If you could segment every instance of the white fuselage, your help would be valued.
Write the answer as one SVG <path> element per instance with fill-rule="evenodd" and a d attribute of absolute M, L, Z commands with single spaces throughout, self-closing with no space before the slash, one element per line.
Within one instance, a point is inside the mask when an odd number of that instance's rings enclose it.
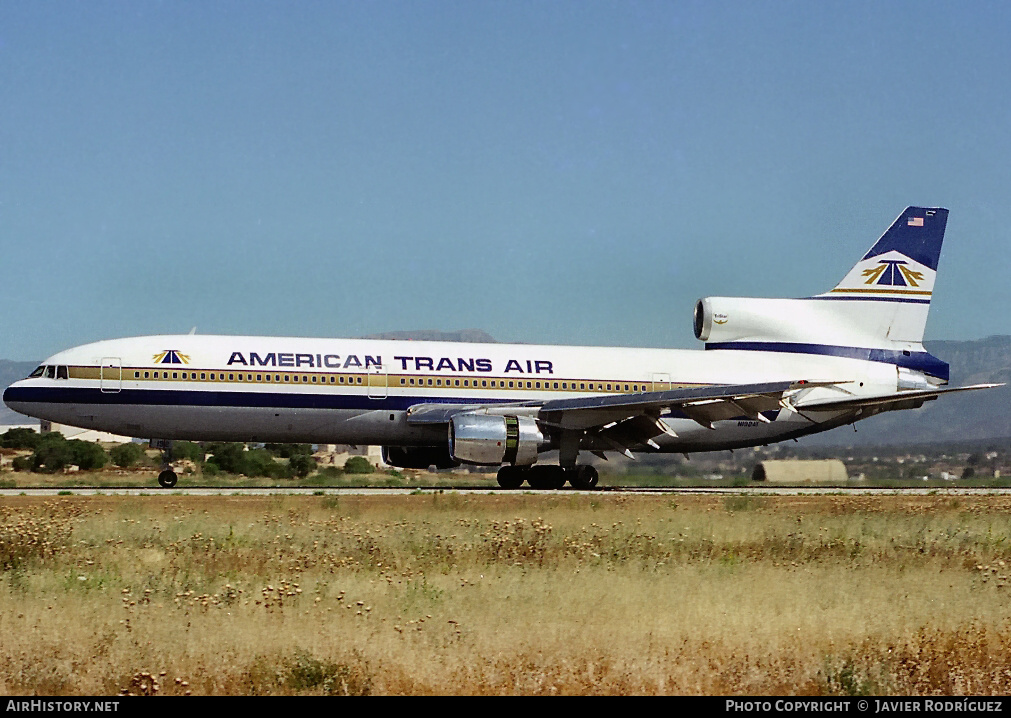
<path fill-rule="evenodd" d="M 373 444 L 397 446 L 432 446 L 446 443 L 446 426 L 407 425 L 407 409 L 418 404 L 493 404 L 655 391 L 676 388 L 778 381 L 843 382 L 849 395 L 896 391 L 896 367 L 892 364 L 844 357 L 759 351 L 719 350 L 714 351 L 338 339 L 171 335 L 101 341 L 60 352 L 44 362 L 58 370 L 14 383 L 3 395 L 6 403 L 19 412 L 55 422 L 143 438 L 233 441 Z M 676 435 L 656 438 L 661 451 L 697 451 L 763 444 L 827 429 L 854 420 L 854 413 L 822 414 L 817 423 L 786 408 L 768 415 L 769 424 L 742 417 L 716 422 L 711 429 L 676 413 L 663 418 Z M 839 394 L 839 388 L 810 389 Z"/>

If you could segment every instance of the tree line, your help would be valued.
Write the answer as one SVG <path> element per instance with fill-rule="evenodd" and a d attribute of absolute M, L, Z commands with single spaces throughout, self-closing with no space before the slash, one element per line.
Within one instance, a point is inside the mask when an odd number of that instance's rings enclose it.
<path fill-rule="evenodd" d="M 0 435 L 0 448 L 32 450 L 31 456 L 20 456 L 13 460 L 13 470 L 43 473 L 56 473 L 74 465 L 83 471 L 99 470 L 110 464 L 123 468 L 146 466 L 154 468 L 161 465 L 161 456 L 150 457 L 140 443 L 121 444 L 107 451 L 96 443 L 67 438 L 58 432 L 42 434 L 27 428 L 14 428 Z M 198 443 L 186 441 L 175 441 L 172 448 L 170 461 L 189 460 L 205 475 L 230 474 L 281 479 L 288 478 L 304 478 L 318 469 L 311 444 L 266 444 L 248 448 L 246 444 L 231 442 L 214 442 Z M 342 473 L 371 473 L 375 470 L 365 457 L 356 456 L 348 458 Z M 335 473 L 341 470 L 329 466 L 324 472 Z"/>

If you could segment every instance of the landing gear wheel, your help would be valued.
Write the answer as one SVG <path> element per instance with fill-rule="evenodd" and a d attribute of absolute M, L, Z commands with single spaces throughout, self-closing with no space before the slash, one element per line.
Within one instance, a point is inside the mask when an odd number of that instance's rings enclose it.
<path fill-rule="evenodd" d="M 524 472 L 517 467 L 511 466 L 503 466 L 498 470 L 497 477 L 497 481 L 500 486 L 505 489 L 516 489 L 520 487 L 524 480 Z"/>
<path fill-rule="evenodd" d="M 554 490 L 562 488 L 565 483 L 566 477 L 562 467 L 548 465 L 546 466 L 535 466 L 529 469 L 528 482 L 532 488 L 542 490 Z"/>
<path fill-rule="evenodd" d="M 599 477 L 597 470 L 593 466 L 587 465 L 582 465 L 567 471 L 569 483 L 576 489 L 588 490 L 596 487 Z"/>
<path fill-rule="evenodd" d="M 171 488 L 175 486 L 177 482 L 177 476 L 172 469 L 166 469 L 159 474 L 158 479 L 158 483 L 164 488 Z"/>

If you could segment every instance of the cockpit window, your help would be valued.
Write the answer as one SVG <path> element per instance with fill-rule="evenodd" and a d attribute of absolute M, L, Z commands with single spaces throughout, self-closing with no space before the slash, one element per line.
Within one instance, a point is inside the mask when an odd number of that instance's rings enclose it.
<path fill-rule="evenodd" d="M 57 372 L 56 379 L 68 379 L 68 367 L 64 365 L 58 365 L 57 368 Z"/>
<path fill-rule="evenodd" d="M 55 378 L 55 374 L 56 366 L 46 366 L 46 378 L 53 379 Z"/>
<path fill-rule="evenodd" d="M 29 376 L 28 378 L 37 378 L 43 376 L 46 368 L 43 364 L 34 370 Z"/>

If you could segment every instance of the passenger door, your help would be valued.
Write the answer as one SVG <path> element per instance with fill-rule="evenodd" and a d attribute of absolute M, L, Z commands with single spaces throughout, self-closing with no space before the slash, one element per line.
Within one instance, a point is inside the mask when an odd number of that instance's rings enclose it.
<path fill-rule="evenodd" d="M 652 373 L 652 391 L 665 391 L 671 389 L 671 381 L 669 373 Z"/>
<path fill-rule="evenodd" d="M 368 397 L 371 399 L 385 399 L 388 394 L 388 381 L 387 372 L 385 366 L 381 365 L 379 366 L 373 366 L 369 369 L 368 382 Z"/>
<path fill-rule="evenodd" d="M 121 391 L 122 385 L 122 362 L 120 357 L 102 357 L 100 365 L 100 388 L 102 393 L 117 393 Z"/>

